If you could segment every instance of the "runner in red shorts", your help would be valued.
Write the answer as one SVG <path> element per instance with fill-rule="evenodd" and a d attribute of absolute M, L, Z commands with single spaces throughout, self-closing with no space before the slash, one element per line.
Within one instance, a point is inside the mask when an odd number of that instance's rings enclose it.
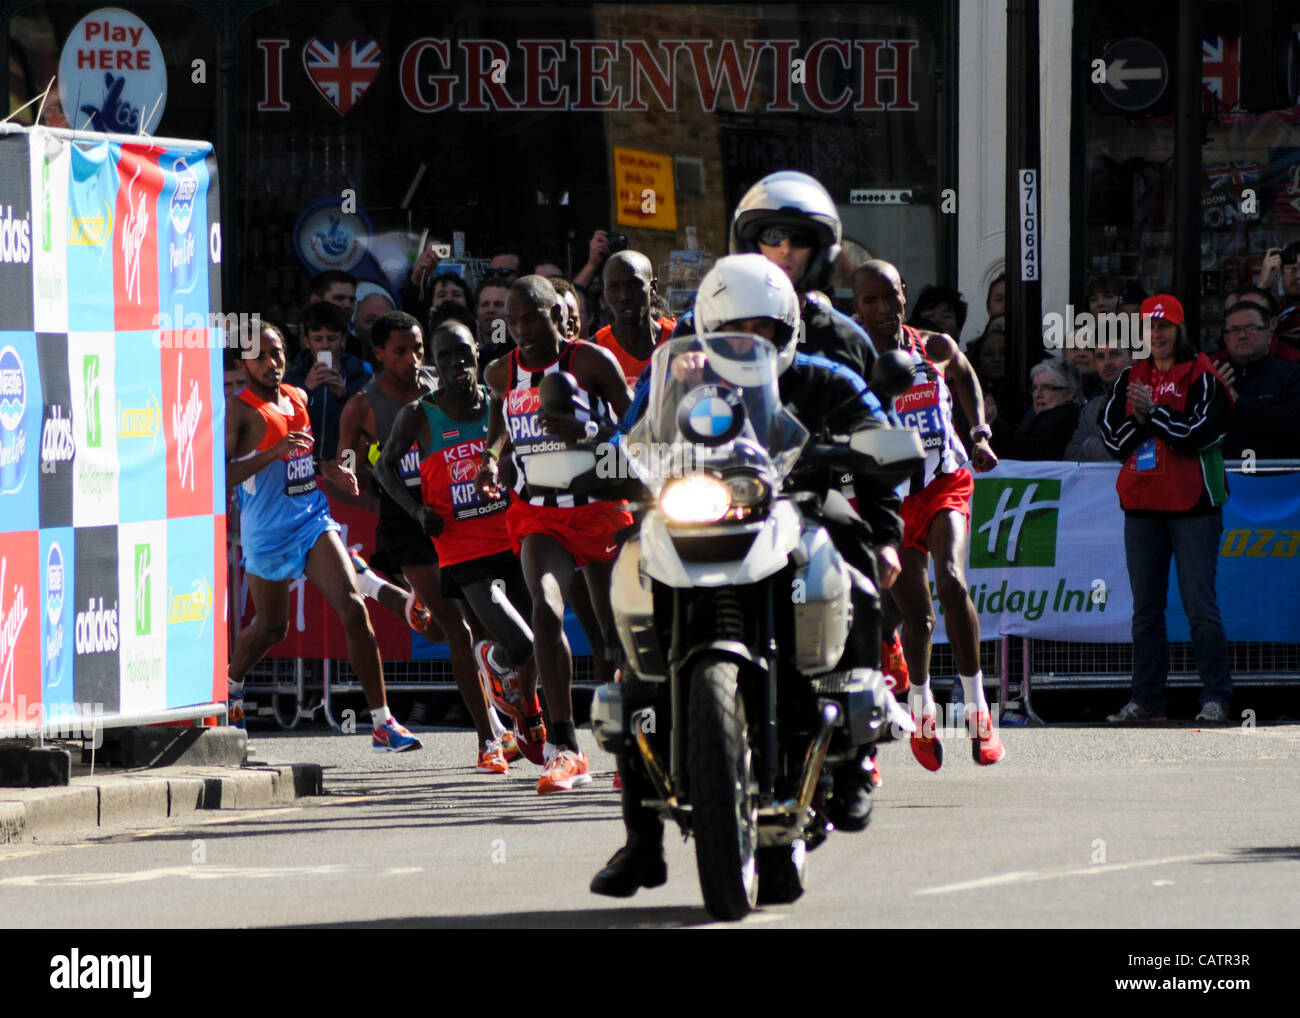
<path fill-rule="evenodd" d="M 507 439 L 512 447 L 516 475 L 515 492 L 506 519 L 511 541 L 517 550 L 532 601 L 534 656 L 549 715 L 548 735 L 555 749 L 537 786 L 540 793 L 566 790 L 590 783 L 588 760 L 577 744 L 572 708 L 572 658 L 563 630 L 564 598 L 574 579 L 575 567 L 582 567 L 593 607 L 608 644 L 614 640 L 609 594 L 617 532 L 631 524 L 631 516 L 621 506 L 568 492 L 540 494 L 528 490 L 528 463 L 535 456 L 608 440 L 615 432 L 615 422 L 631 401 L 622 371 L 611 354 L 596 345 L 562 339 L 563 305 L 549 281 L 539 276 L 525 276 L 512 285 L 507 298 L 506 321 L 518 347 L 489 365 L 483 376 L 492 393 L 490 426 L 477 485 L 490 498 L 502 497 L 498 459 Z M 554 417 L 541 409 L 539 387 L 544 376 L 561 372 L 571 375 L 576 385 L 573 416 Z"/>
<path fill-rule="evenodd" d="M 909 704 L 919 727 L 910 744 L 917 759 L 927 770 L 938 771 L 944 758 L 935 725 L 937 713 L 929 676 L 932 633 L 936 622 L 929 586 L 929 557 L 934 559 L 938 594 L 966 700 L 966 718 L 971 731 L 973 758 L 978 765 L 990 765 L 1003 758 L 1004 750 L 991 719 L 980 669 L 978 616 L 968 592 L 965 573 L 973 477 L 963 466 L 967 454 L 953 427 L 952 393 L 954 389 L 969 420 L 973 421 L 971 463 L 980 473 L 995 468 L 998 460 L 987 443 L 991 433 L 984 421 L 983 395 L 972 367 L 951 337 L 918 330 L 902 324 L 907 292 L 894 265 L 875 259 L 858 268 L 853 279 L 854 305 L 879 354 L 898 349 L 914 358 L 913 387 L 894 401 L 903 424 L 918 429 L 927 455 L 923 471 L 907 481 L 901 512 L 904 528 L 901 573 L 889 590 L 902 622 L 902 642 L 910 679 Z"/>

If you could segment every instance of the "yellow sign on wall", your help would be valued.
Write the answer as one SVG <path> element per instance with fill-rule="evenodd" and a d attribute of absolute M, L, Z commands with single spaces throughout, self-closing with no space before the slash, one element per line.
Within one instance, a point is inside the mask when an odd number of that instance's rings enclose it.
<path fill-rule="evenodd" d="M 614 174 L 616 197 L 616 221 L 619 226 L 635 226 L 676 232 L 677 222 L 672 156 L 668 155 L 614 147 Z"/>

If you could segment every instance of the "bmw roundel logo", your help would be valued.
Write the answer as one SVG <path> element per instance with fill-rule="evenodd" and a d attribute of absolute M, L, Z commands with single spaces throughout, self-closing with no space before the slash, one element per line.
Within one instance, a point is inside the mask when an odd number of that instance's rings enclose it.
<path fill-rule="evenodd" d="M 693 441 L 706 445 L 719 445 L 734 438 L 744 425 L 745 417 L 743 400 L 736 392 L 716 385 L 707 385 L 696 388 L 685 394 L 678 408 L 678 425 L 684 435 Z"/>

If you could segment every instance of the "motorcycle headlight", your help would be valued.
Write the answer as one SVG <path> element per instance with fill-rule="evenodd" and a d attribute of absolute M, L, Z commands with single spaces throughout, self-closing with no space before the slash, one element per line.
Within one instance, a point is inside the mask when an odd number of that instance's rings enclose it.
<path fill-rule="evenodd" d="M 750 509 L 762 503 L 767 497 L 769 489 L 767 483 L 752 474 L 734 474 L 722 480 L 729 493 L 732 506 Z"/>
<path fill-rule="evenodd" d="M 672 481 L 664 487 L 659 499 L 660 507 L 670 522 L 681 524 L 710 523 L 723 519 L 731 505 L 731 496 L 727 486 L 713 475 L 698 473 L 685 478 Z"/>

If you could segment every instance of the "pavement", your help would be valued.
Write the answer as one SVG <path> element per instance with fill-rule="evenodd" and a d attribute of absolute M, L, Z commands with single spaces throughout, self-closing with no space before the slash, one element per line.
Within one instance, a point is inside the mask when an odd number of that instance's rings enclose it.
<path fill-rule="evenodd" d="M 98 766 L 73 762 L 68 786 L 28 788 L 0 787 L 0 845 L 48 841 L 128 824 L 183 816 L 205 810 L 259 808 L 291 802 L 298 798 L 323 793 L 322 767 L 314 763 L 246 764 L 242 766 L 175 765 L 155 767 Z"/>

